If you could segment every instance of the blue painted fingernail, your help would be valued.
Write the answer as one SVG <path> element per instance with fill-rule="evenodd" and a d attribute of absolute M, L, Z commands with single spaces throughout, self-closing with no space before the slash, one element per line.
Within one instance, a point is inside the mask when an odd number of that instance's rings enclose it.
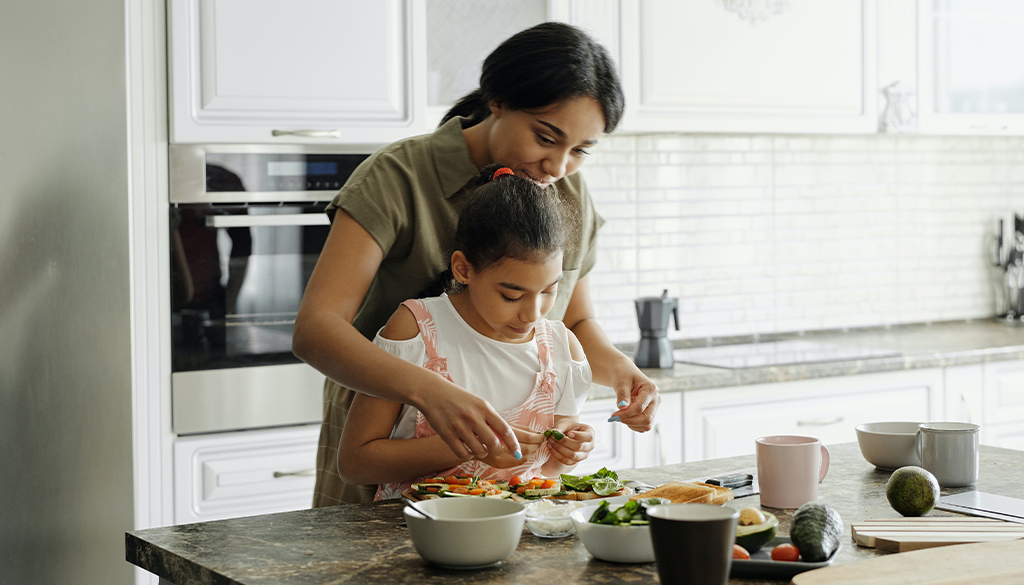
<path fill-rule="evenodd" d="M 521 451 L 520 450 L 516 450 L 513 454 L 513 455 L 516 460 L 520 460 L 522 457 Z"/>
<path fill-rule="evenodd" d="M 622 400 L 620 401 L 619 401 L 617 405 L 620 407 L 626 406 L 628 401 Z"/>
<path fill-rule="evenodd" d="M 610 417 L 607 422 L 612 423 L 616 422 L 620 422 L 620 417 L 618 416 L 612 416 L 614 417 Z"/>

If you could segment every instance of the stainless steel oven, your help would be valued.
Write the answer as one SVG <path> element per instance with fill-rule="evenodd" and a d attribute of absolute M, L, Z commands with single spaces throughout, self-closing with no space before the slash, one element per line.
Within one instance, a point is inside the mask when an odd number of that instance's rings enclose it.
<path fill-rule="evenodd" d="M 295 318 L 304 290 L 330 229 L 324 209 L 358 164 L 366 158 L 368 149 L 344 150 L 340 147 L 284 145 L 170 145 L 170 195 L 172 415 L 174 432 L 178 435 L 312 423 L 321 421 L 323 376 L 291 354 L 291 342 Z"/>

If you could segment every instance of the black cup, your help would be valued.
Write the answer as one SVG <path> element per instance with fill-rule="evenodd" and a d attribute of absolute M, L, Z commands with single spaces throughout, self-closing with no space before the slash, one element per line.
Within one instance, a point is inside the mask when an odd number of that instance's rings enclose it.
<path fill-rule="evenodd" d="M 650 532 L 660 580 L 663 585 L 725 585 L 728 581 L 732 558 L 732 553 L 739 513 L 732 508 L 702 504 L 671 504 L 655 506 L 648 511 L 650 522 Z"/>

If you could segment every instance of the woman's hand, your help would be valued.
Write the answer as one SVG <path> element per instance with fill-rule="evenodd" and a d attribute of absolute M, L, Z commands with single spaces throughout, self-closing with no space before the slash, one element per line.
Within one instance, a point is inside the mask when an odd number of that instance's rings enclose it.
<path fill-rule="evenodd" d="M 548 444 L 552 459 L 564 466 L 571 467 L 588 458 L 590 453 L 594 448 L 595 433 L 593 428 L 570 418 L 566 418 L 556 421 L 555 428 L 562 431 L 564 435 L 563 439 L 547 438 Z"/>
<path fill-rule="evenodd" d="M 522 458 L 517 459 L 510 453 L 504 450 L 497 453 L 490 453 L 483 457 L 477 457 L 480 461 L 496 468 L 506 469 L 520 465 L 533 458 L 545 440 L 544 435 L 526 427 L 515 424 L 510 425 L 520 445 Z"/>
<path fill-rule="evenodd" d="M 517 434 L 487 401 L 434 374 L 429 374 L 442 383 L 426 394 L 429 398 L 421 401 L 417 400 L 414 405 L 421 411 L 434 430 L 448 445 L 456 455 L 464 459 L 474 458 L 482 460 L 489 455 L 507 455 L 518 462 L 523 456 Z"/>
<path fill-rule="evenodd" d="M 661 402 L 661 397 L 655 384 L 648 378 L 628 359 L 620 360 L 611 372 L 611 385 L 616 394 L 619 409 L 610 415 L 609 422 L 621 422 L 636 432 L 646 432 L 652 429 L 654 418 Z"/>

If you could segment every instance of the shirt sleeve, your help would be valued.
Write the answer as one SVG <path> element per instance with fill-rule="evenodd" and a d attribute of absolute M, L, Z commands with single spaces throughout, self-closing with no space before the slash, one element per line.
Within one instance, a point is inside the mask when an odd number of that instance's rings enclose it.
<path fill-rule="evenodd" d="M 421 335 L 418 333 L 416 337 L 406 340 L 392 340 L 382 337 L 379 329 L 373 341 L 375 344 L 389 353 L 406 361 L 421 366 L 426 362 L 426 352 L 424 343 Z"/>
<path fill-rule="evenodd" d="M 570 416 L 577 416 L 581 413 L 592 383 L 592 373 L 588 360 L 579 361 L 569 360 L 569 368 L 560 398 L 555 410 L 555 415 Z"/>

